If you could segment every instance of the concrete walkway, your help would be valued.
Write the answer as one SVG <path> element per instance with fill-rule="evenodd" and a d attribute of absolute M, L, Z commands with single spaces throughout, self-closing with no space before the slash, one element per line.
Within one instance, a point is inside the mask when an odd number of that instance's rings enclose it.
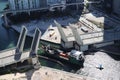
<path fill-rule="evenodd" d="M 40 68 L 41 69 L 34 71 L 36 70 L 32 70 L 25 73 L 20 73 L 12 74 L 8 74 L 1 76 L 0 75 L 0 80 L 95 80 L 95 79 L 88 77 L 75 74 L 66 72 L 64 71 L 59 70 L 46 67 L 44 67 Z"/>
<path fill-rule="evenodd" d="M 81 75 L 90 76 L 88 77 L 96 78 L 98 80 L 120 80 L 120 56 L 115 55 L 111 54 L 108 54 L 104 52 L 97 52 L 93 55 L 87 55 L 85 60 L 84 67 L 83 69 L 78 71 L 77 73 Z M 103 69 L 101 70 L 98 68 L 101 64 L 103 67 Z"/>
<path fill-rule="evenodd" d="M 13 50 L 4 51 L 2 52 L 1 50 L 0 55 L 0 67 L 2 67 L 12 64 L 19 62 L 23 60 L 25 60 L 29 58 L 30 54 L 30 52 L 28 51 L 21 54 L 19 53 L 17 54 L 15 49 L 11 49 Z"/>

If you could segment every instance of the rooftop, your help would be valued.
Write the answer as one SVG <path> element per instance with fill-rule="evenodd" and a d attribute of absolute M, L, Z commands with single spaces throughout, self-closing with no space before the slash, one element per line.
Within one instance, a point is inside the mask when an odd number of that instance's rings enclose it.
<path fill-rule="evenodd" d="M 101 42 L 103 41 L 103 32 L 101 28 L 99 28 L 94 24 L 88 21 L 84 18 L 80 17 L 82 18 L 79 19 L 80 21 L 74 24 L 70 24 L 70 26 L 73 27 L 71 28 L 76 30 L 73 30 L 73 32 L 75 36 L 76 40 L 79 44 L 83 44 L 83 45 L 87 44 L 91 44 Z"/>
<path fill-rule="evenodd" d="M 74 24 L 70 24 L 70 26 L 72 26 L 77 29 L 80 35 L 83 34 L 95 32 L 102 31 L 102 29 L 98 27 L 97 26 L 86 19 L 82 17 L 81 16 L 78 22 Z"/>
<path fill-rule="evenodd" d="M 101 42 L 103 41 L 103 32 L 101 28 L 99 28 L 94 24 L 88 21 L 84 18 L 81 17 L 79 22 L 78 22 L 74 24 L 68 24 L 70 25 L 63 28 L 62 26 L 62 29 L 65 35 L 69 42 L 70 41 L 75 41 L 75 39 L 78 43 L 79 44 L 85 45 L 86 44 L 91 44 Z"/>

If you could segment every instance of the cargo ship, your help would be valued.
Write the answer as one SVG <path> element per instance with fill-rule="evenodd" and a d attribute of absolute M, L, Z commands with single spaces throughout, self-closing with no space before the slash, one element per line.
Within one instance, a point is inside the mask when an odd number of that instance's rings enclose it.
<path fill-rule="evenodd" d="M 78 51 L 73 49 L 74 50 L 68 51 L 66 51 L 61 48 L 62 49 L 58 48 L 60 49 L 50 46 L 51 45 L 47 45 L 41 44 L 38 51 L 38 55 L 45 56 L 58 60 L 62 62 L 65 62 L 79 66 L 83 66 L 84 60 L 84 56 L 83 52 Z"/>

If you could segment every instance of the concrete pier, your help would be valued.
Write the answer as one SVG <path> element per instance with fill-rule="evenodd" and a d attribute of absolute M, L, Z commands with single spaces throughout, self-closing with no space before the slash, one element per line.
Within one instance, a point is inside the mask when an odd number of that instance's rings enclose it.
<path fill-rule="evenodd" d="M 8 29 L 9 26 L 7 17 L 6 13 L 3 13 L 4 17 L 4 20 L 5 24 L 4 22 L 5 28 L 6 26 Z"/>

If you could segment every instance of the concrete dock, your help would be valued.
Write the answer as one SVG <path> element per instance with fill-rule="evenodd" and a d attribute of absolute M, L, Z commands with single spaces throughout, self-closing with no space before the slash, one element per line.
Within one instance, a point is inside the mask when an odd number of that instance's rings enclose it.
<path fill-rule="evenodd" d="M 27 72 L 23 73 L 19 73 L 7 74 L 2 76 L 1 74 L 0 79 L 1 80 L 95 80 L 95 79 L 88 77 L 80 75 L 67 72 L 55 69 L 46 67 L 41 66 L 43 67 L 41 68 L 40 69 L 35 71 L 36 70 L 31 70 Z"/>

